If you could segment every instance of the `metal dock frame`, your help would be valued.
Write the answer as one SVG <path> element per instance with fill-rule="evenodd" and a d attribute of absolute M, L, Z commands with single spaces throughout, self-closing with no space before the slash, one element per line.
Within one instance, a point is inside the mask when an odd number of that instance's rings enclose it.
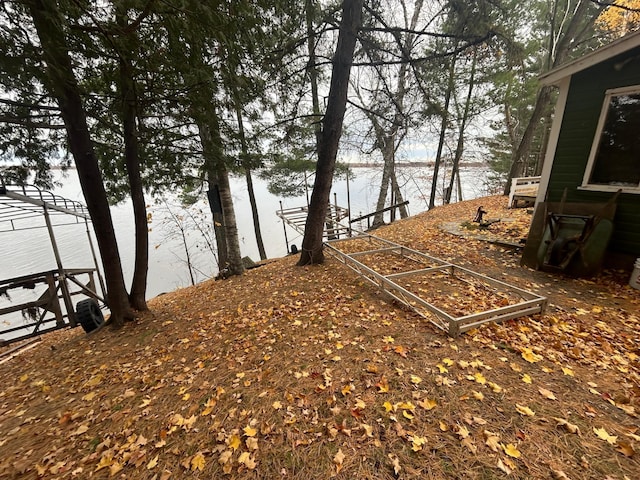
<path fill-rule="evenodd" d="M 353 270 L 365 279 L 454 338 L 467 331 L 488 322 L 499 322 L 520 317 L 544 312 L 547 304 L 547 298 L 473 271 L 376 236 L 361 233 L 355 237 L 381 243 L 387 247 L 348 253 L 341 251 L 337 245 L 340 241 L 329 241 L 325 243 L 330 254 Z M 519 296 L 522 300 L 517 303 L 484 311 L 456 317 L 448 313 L 434 304 L 427 301 L 398 284 L 395 280 L 408 277 L 417 277 L 434 272 L 439 272 L 458 277 L 462 274 L 482 281 L 496 289 Z M 374 253 L 392 253 L 422 264 L 436 264 L 434 266 L 385 275 L 380 274 L 356 258 Z"/>
<path fill-rule="evenodd" d="M 332 228 L 325 230 L 325 245 L 332 256 L 353 270 L 366 280 L 452 337 L 457 337 L 461 334 L 488 322 L 499 322 L 544 312 L 548 302 L 547 298 L 476 272 L 373 235 L 343 226 L 336 221 L 336 217 L 346 216 L 339 206 L 340 210 L 327 212 L 327 224 L 331 222 Z M 427 301 L 396 282 L 401 279 L 426 277 L 429 273 L 444 273 L 462 282 L 471 283 L 461 277 L 468 277 L 480 281 L 494 289 L 494 293 L 504 293 L 519 298 L 518 302 L 504 306 L 460 316 L 451 315 L 432 302 Z M 415 263 L 421 267 L 415 269 L 384 275 L 376 271 L 374 267 L 358 260 L 358 257 L 380 253 L 390 253 Z M 303 235 L 306 219 L 307 207 L 280 209 L 276 214 L 298 232 Z M 350 244 L 354 240 L 363 240 L 371 244 L 372 248 L 350 253 L 343 251 L 339 248 L 340 243 Z M 345 232 L 349 230 L 349 238 L 341 239 L 332 239 L 331 232 Z"/>

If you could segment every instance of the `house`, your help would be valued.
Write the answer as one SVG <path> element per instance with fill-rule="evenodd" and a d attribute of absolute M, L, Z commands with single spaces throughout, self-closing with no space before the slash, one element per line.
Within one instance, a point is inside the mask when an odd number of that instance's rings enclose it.
<path fill-rule="evenodd" d="M 589 54 L 552 70 L 541 77 L 541 85 L 556 85 L 559 91 L 544 164 L 536 201 L 536 211 L 522 262 L 533 267 L 536 248 L 541 244 L 545 222 L 543 210 L 549 211 L 549 205 L 558 206 L 566 192 L 566 204 L 580 205 L 605 204 L 618 192 L 615 210 L 609 210 L 613 228 L 608 244 L 605 261 L 606 266 L 631 268 L 636 257 L 640 257 L 640 32 L 626 36 Z M 598 209 L 592 208 L 590 214 L 595 214 Z"/>

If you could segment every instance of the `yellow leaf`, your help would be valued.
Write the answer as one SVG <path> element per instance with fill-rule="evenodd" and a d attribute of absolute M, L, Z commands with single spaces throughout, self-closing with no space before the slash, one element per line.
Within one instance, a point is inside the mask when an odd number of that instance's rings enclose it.
<path fill-rule="evenodd" d="M 437 366 L 441 374 L 442 373 L 448 373 L 448 369 L 446 367 L 441 364 L 437 364 L 436 366 Z"/>
<path fill-rule="evenodd" d="M 573 378 L 574 374 L 573 370 L 569 367 L 562 367 L 562 372 L 563 370 L 564 375 L 571 376 L 572 376 Z"/>
<path fill-rule="evenodd" d="M 618 436 L 613 436 L 608 433 L 604 428 L 599 428 L 593 427 L 593 430 L 597 437 L 608 442 L 608 443 L 614 445 L 617 441 Z"/>
<path fill-rule="evenodd" d="M 272 403 L 272 407 L 277 410 L 281 409 L 282 407 L 282 403 L 279 401 L 275 401 Z"/>
<path fill-rule="evenodd" d="M 23 375 L 19 377 L 19 378 L 21 382 L 26 382 L 24 381 L 28 380 L 29 376 L 28 374 L 23 374 Z"/>
<path fill-rule="evenodd" d="M 516 404 L 516 409 L 519 414 L 526 416 L 534 416 L 535 412 L 530 409 L 529 407 Z"/>
<path fill-rule="evenodd" d="M 444 432 L 449 430 L 449 426 L 444 421 L 440 420 L 439 422 L 439 426 L 440 430 Z"/>
<path fill-rule="evenodd" d="M 479 372 L 478 372 L 474 374 L 474 378 L 476 382 L 483 385 L 487 382 L 485 377 Z"/>
<path fill-rule="evenodd" d="M 108 450 L 103 453 L 97 466 L 95 471 L 98 471 L 106 467 L 109 467 L 113 462 L 113 455 L 112 451 Z"/>
<path fill-rule="evenodd" d="M 410 379 L 411 383 L 416 384 L 416 385 L 422 382 L 422 380 L 419 376 L 413 375 L 411 375 Z"/>
<path fill-rule="evenodd" d="M 204 410 L 201 413 L 201 415 L 204 416 L 210 415 L 213 411 L 217 403 L 217 400 L 213 398 L 209 398 L 207 402 L 206 402 L 204 406 L 205 406 Z"/>
<path fill-rule="evenodd" d="M 383 338 L 383 342 L 386 343 L 394 343 L 395 341 L 396 340 L 392 337 L 390 336 L 386 336 L 384 337 Z"/>
<path fill-rule="evenodd" d="M 418 405 L 426 410 L 431 410 L 437 406 L 437 402 L 434 398 L 434 400 L 426 398 L 428 399 L 420 400 L 417 403 Z"/>
<path fill-rule="evenodd" d="M 409 439 L 412 443 L 412 450 L 416 452 L 422 450 L 424 445 L 426 444 L 426 438 L 424 437 L 414 436 L 410 436 Z"/>
<path fill-rule="evenodd" d="M 346 396 L 350 394 L 354 388 L 353 384 L 347 384 L 349 385 L 345 385 L 342 389 L 341 392 L 343 396 Z"/>
<path fill-rule="evenodd" d="M 480 401 L 484 400 L 484 395 L 480 392 L 476 391 L 472 391 L 472 394 L 475 399 Z"/>
<path fill-rule="evenodd" d="M 522 370 L 522 369 L 518 364 L 514 363 L 510 363 L 510 366 L 513 371 L 517 372 L 521 372 Z"/>
<path fill-rule="evenodd" d="M 158 462 L 159 455 L 157 455 L 147 464 L 146 468 L 149 470 L 150 470 L 156 467 Z"/>
<path fill-rule="evenodd" d="M 190 393 L 185 393 L 182 398 L 182 400 L 186 401 L 189 400 L 189 399 L 191 395 Z"/>
<path fill-rule="evenodd" d="M 532 383 L 532 379 L 531 378 L 528 374 L 524 374 L 522 377 L 522 381 L 525 383 L 530 384 Z"/>
<path fill-rule="evenodd" d="M 387 379 L 383 376 L 382 376 L 379 382 L 374 385 L 378 388 L 378 393 L 385 393 L 389 392 L 389 387 Z"/>
<path fill-rule="evenodd" d="M 112 476 L 114 476 L 123 469 L 123 465 L 118 462 L 114 462 L 109 466 L 110 476 L 114 477 Z"/>
<path fill-rule="evenodd" d="M 97 375 L 93 377 L 84 384 L 85 387 L 91 387 L 99 385 L 102 381 L 102 375 Z"/>
<path fill-rule="evenodd" d="M 206 462 L 204 456 L 201 452 L 197 452 L 192 458 L 190 463 L 190 467 L 191 471 L 197 471 L 195 470 L 203 471 Z"/>
<path fill-rule="evenodd" d="M 95 391 L 93 391 L 87 394 L 82 397 L 82 400 L 89 401 L 90 401 L 94 399 L 96 395 Z"/>
<path fill-rule="evenodd" d="M 239 436 L 235 434 L 233 434 L 228 440 L 228 446 L 234 450 L 234 451 L 238 449 L 241 443 L 241 440 Z"/>
<path fill-rule="evenodd" d="M 521 353 L 522 358 L 526 360 L 527 362 L 531 363 L 535 363 L 541 361 L 543 357 L 542 356 L 535 353 L 529 348 L 524 348 L 522 352 Z"/>
<path fill-rule="evenodd" d="M 508 444 L 505 446 L 503 446 L 503 451 L 504 449 L 505 454 L 513 458 L 520 458 L 521 456 L 521 452 L 512 444 Z"/>
<path fill-rule="evenodd" d="M 395 409 L 393 405 L 388 401 L 385 401 L 383 405 L 384 409 L 385 407 L 386 412 L 389 412 L 393 410 L 395 411 Z"/>
<path fill-rule="evenodd" d="M 448 358 L 444 358 L 442 361 L 446 366 L 450 367 L 454 365 L 454 361 Z"/>
<path fill-rule="evenodd" d="M 256 429 L 248 425 L 243 429 L 245 435 L 249 437 L 253 437 L 256 435 L 257 431 Z"/>
<path fill-rule="evenodd" d="M 539 393 L 546 398 L 550 400 L 556 400 L 554 393 L 549 390 L 545 389 L 546 388 L 539 387 Z"/>
<path fill-rule="evenodd" d="M 404 417 L 410 420 L 414 418 L 414 414 L 413 416 L 409 411 L 405 410 L 404 409 L 402 413 Z"/>

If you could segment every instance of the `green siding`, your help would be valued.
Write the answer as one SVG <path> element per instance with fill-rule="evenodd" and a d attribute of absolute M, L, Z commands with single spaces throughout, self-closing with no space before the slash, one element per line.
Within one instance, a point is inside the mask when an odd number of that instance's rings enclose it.
<path fill-rule="evenodd" d="M 640 85 L 640 49 L 634 49 L 578 73 L 572 77 L 563 120 L 550 179 L 547 197 L 547 201 L 560 201 L 565 187 L 567 191 L 567 202 L 605 202 L 612 197 L 612 193 L 584 191 L 576 189 L 581 185 L 590 152 L 606 90 L 633 85 Z M 640 194 L 623 194 L 619 197 L 615 223 L 615 229 L 609 250 L 625 254 L 640 256 Z M 616 70 L 613 66 L 625 62 L 620 70 Z"/>

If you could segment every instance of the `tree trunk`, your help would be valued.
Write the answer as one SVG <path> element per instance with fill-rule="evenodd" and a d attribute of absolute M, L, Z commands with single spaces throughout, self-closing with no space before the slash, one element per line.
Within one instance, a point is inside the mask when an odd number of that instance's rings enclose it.
<path fill-rule="evenodd" d="M 585 27 L 594 23 L 604 6 L 599 6 L 591 16 L 588 11 L 591 8 L 596 8 L 591 0 L 580 0 L 575 12 L 571 17 L 569 24 L 564 32 L 560 32 L 556 36 L 555 27 L 555 10 L 558 4 L 556 0 L 554 7 L 554 13 L 551 28 L 549 54 L 547 64 L 549 69 L 557 67 L 567 59 L 572 47 L 588 31 Z M 532 143 L 541 118 L 545 115 L 547 110 L 550 106 L 551 95 L 554 87 L 548 86 L 543 86 L 538 93 L 532 114 L 513 158 L 509 174 L 503 192 L 505 196 L 509 194 L 512 179 L 521 176 L 524 170 Z M 538 170 L 542 170 L 543 165 L 539 165 Z M 554 43 L 555 38 L 559 40 Z"/>
<path fill-rule="evenodd" d="M 242 164 L 244 168 L 249 198 L 252 214 L 255 236 L 261 260 L 265 260 L 267 258 L 261 232 L 259 216 L 251 172 L 251 166 L 248 160 L 248 153 L 241 110 L 236 103 L 236 114 L 238 125 L 241 144 L 242 156 Z"/>
<path fill-rule="evenodd" d="M 397 181 L 397 177 L 394 169 L 391 179 L 393 196 L 396 204 L 404 204 L 404 199 L 402 193 L 400 189 Z M 409 216 L 408 211 L 406 205 L 400 205 L 398 208 L 400 215 L 401 220 Z"/>
<path fill-rule="evenodd" d="M 377 227 L 384 224 L 384 214 L 380 211 L 384 209 L 385 205 L 391 177 L 393 172 L 395 160 L 394 150 L 394 142 L 393 138 L 385 135 L 381 128 L 377 128 L 373 127 L 381 132 L 377 134 L 377 141 L 382 143 L 380 149 L 383 155 L 383 170 L 382 179 L 375 211 L 381 213 L 376 213 L 373 218 L 372 226 Z"/>
<path fill-rule="evenodd" d="M 133 68 L 130 57 L 130 51 L 126 46 L 121 49 L 119 57 L 121 101 L 124 141 L 124 155 L 130 190 L 134 215 L 135 235 L 135 249 L 134 270 L 129 299 L 131 306 L 135 309 L 141 311 L 148 310 L 146 299 L 148 264 L 149 253 L 147 213 L 140 168 L 140 161 L 137 122 L 137 101 L 135 89 Z M 126 24 L 125 13 L 118 10 L 117 20 L 120 26 Z"/>
<path fill-rule="evenodd" d="M 512 179 L 522 176 L 525 167 L 526 159 L 537 128 L 546 108 L 548 108 L 553 88 L 552 86 L 544 86 L 539 90 L 536 100 L 535 106 L 530 119 L 524 132 L 521 140 L 515 153 L 504 190 L 504 195 L 508 195 L 511 187 L 511 183 Z"/>
<path fill-rule="evenodd" d="M 451 59 L 450 62 L 448 86 L 445 95 L 445 101 L 442 113 L 442 117 L 440 134 L 434 166 L 434 168 L 430 198 L 428 208 L 429 210 L 435 207 L 435 199 L 439 169 L 441 162 L 448 121 L 449 112 L 448 112 L 450 100 L 454 86 L 455 63 L 455 59 Z"/>
<path fill-rule="evenodd" d="M 107 197 L 98 163 L 90 136 L 86 117 L 63 31 L 62 21 L 55 0 L 30 0 L 26 3 L 33 19 L 47 67 L 48 87 L 58 103 L 67 132 L 70 150 L 74 158 L 81 186 L 92 221 L 103 264 L 107 289 L 107 299 L 111 314 L 110 323 L 118 327 L 127 319 L 133 318 L 123 276 L 120 258 Z"/>
<path fill-rule="evenodd" d="M 302 250 L 298 265 L 306 265 L 324 262 L 323 245 L 323 228 L 327 210 L 338 148 L 346 106 L 350 74 L 356 42 L 356 36 L 362 20 L 363 0 L 343 0 L 343 12 L 335 55 L 333 61 L 333 67 L 326 112 L 322 124 L 322 140 L 319 146 L 315 180 L 311 198 L 302 246 Z"/>
<path fill-rule="evenodd" d="M 217 176 L 220 193 L 220 198 L 223 210 L 224 227 L 227 245 L 228 259 L 228 267 L 230 275 L 239 275 L 243 274 L 245 270 L 240 249 L 237 225 L 231 191 L 229 181 L 228 171 L 224 165 L 217 169 Z"/>
<path fill-rule="evenodd" d="M 452 169 L 449 186 L 445 191 L 444 203 L 449 204 L 450 202 L 456 176 L 457 174 L 459 177 L 459 165 L 464 149 L 464 134 L 469 115 L 470 106 L 472 97 L 472 93 L 475 86 L 475 77 L 477 53 L 475 49 L 474 51 L 467 95 L 462 118 L 459 126 L 458 139 Z"/>
<path fill-rule="evenodd" d="M 318 90 L 318 73 L 316 65 L 316 55 L 315 51 L 316 45 L 316 39 L 313 22 L 314 18 L 314 7 L 313 0 L 305 0 L 305 6 L 308 56 L 309 58 L 308 65 L 308 69 L 312 98 L 313 125 L 316 142 L 316 149 L 319 150 L 322 129 L 320 119 L 320 106 Z"/>
<path fill-rule="evenodd" d="M 235 213 L 228 178 L 228 172 L 223 155 L 222 140 L 220 135 L 218 115 L 213 105 L 209 104 L 204 111 L 199 113 L 197 122 L 203 149 L 203 154 L 205 158 L 205 169 L 210 182 L 213 178 L 218 189 L 222 213 L 221 217 L 214 214 L 214 220 L 216 227 L 222 229 L 223 234 L 219 235 L 216 230 L 216 239 L 218 243 L 218 250 L 219 261 L 222 265 L 222 258 L 226 255 L 226 265 L 222 268 L 227 268 L 230 275 L 241 275 L 244 271 L 239 242 Z"/>

